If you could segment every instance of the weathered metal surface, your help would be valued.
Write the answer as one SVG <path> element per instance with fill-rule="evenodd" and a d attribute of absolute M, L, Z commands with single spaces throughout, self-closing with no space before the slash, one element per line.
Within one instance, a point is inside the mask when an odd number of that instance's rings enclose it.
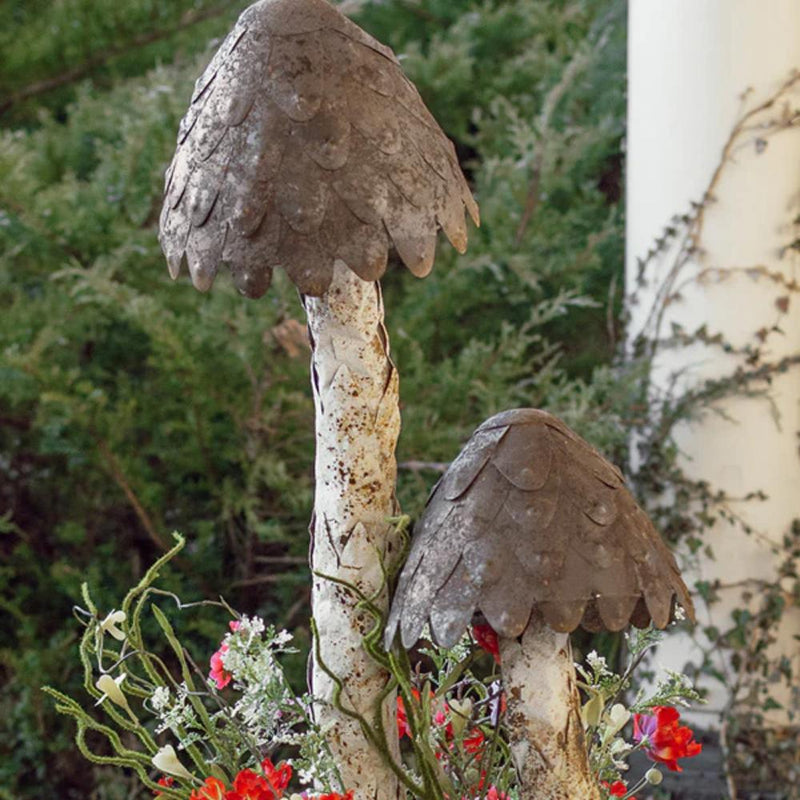
<path fill-rule="evenodd" d="M 454 148 L 426 108 L 413 84 L 403 74 L 395 55 L 324 0 L 261 0 L 245 10 L 196 85 L 190 108 L 181 123 L 176 153 L 167 172 L 160 239 L 174 279 L 186 263 L 196 289 L 208 291 L 222 262 L 230 268 L 236 286 L 246 296 L 259 297 L 268 289 L 274 268 L 283 267 L 303 294 L 319 296 L 330 286 L 335 259 L 340 259 L 365 281 L 378 280 L 385 271 L 390 243 L 413 274 L 424 277 L 433 266 L 437 230 L 442 228 L 454 246 L 463 253 L 467 241 L 465 207 L 478 224 L 478 210 L 459 167 Z"/>
<path fill-rule="evenodd" d="M 481 425 L 437 485 L 416 528 L 409 557 L 400 577 L 384 637 L 388 646 L 399 629 L 405 647 L 413 646 L 428 621 L 436 642 L 452 647 L 468 625 L 475 610 L 480 610 L 501 636 L 516 637 L 524 630 L 533 609 L 537 609 L 554 631 L 569 632 L 581 624 L 589 630 L 619 630 L 631 623 L 643 628 L 651 619 L 658 628 L 668 624 L 676 600 L 693 617 L 693 605 L 674 558 L 645 513 L 636 504 L 619 470 L 559 420 L 546 412 L 532 409 L 518 409 L 496 415 Z"/>

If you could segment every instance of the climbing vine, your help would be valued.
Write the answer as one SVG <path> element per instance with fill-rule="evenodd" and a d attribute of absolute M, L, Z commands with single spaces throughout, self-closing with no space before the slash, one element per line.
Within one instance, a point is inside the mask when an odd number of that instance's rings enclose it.
<path fill-rule="evenodd" d="M 774 577 L 727 582 L 719 578 L 697 581 L 694 588 L 711 611 L 720 603 L 723 592 L 739 590 L 739 600 L 727 623 L 700 624 L 694 637 L 702 656 L 689 667 L 693 674 L 723 684 L 729 700 L 723 714 L 722 739 L 731 796 L 737 797 L 737 784 L 797 787 L 797 726 L 800 721 L 800 694 L 793 654 L 777 650 L 778 630 L 790 609 L 800 607 L 800 521 L 794 520 L 785 531 L 763 531 L 749 521 L 748 508 L 768 500 L 769 488 L 755 485 L 743 496 L 735 497 L 708 482 L 689 477 L 677 435 L 681 426 L 712 414 L 726 414 L 724 401 L 742 397 L 763 400 L 779 428 L 782 422 L 772 396 L 773 381 L 800 366 L 800 351 L 774 357 L 769 344 L 786 334 L 783 325 L 800 289 L 788 262 L 800 248 L 800 215 L 794 221 L 794 232 L 779 255 L 788 265 L 780 270 L 761 265 L 716 265 L 706 247 L 705 226 L 717 203 L 723 177 L 746 151 L 763 154 L 774 138 L 800 128 L 800 111 L 791 95 L 800 83 L 800 73 L 793 72 L 767 100 L 744 110 L 732 130 L 703 195 L 684 213 L 674 217 L 637 264 L 636 284 L 628 298 L 629 315 L 643 320 L 629 351 L 625 368 L 642 374 L 639 402 L 646 411 L 632 428 L 637 491 L 662 531 L 673 542 L 681 541 L 689 561 L 720 558 L 707 541 L 710 530 L 727 524 L 756 539 L 774 556 Z M 670 311 L 684 300 L 687 290 L 738 280 L 767 283 L 774 288 L 773 317 L 744 340 L 735 342 L 703 321 L 693 330 L 670 318 Z M 690 352 L 688 348 L 700 348 L 726 367 L 720 375 L 692 382 L 687 370 L 673 372 L 667 381 L 653 379 L 654 371 L 663 367 L 665 353 Z M 768 713 L 781 710 L 789 726 L 778 729 L 765 725 Z M 643 316 L 637 307 L 646 295 L 653 301 Z M 745 106 L 751 97 L 748 91 L 741 100 Z"/>

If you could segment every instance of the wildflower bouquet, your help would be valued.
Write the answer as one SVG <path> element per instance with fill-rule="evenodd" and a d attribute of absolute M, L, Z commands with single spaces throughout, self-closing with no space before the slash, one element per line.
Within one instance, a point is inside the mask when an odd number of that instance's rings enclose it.
<path fill-rule="evenodd" d="M 87 690 L 103 713 L 100 721 L 71 698 L 48 686 L 44 690 L 56 699 L 56 708 L 77 721 L 77 746 L 89 761 L 133 769 L 146 787 L 165 800 L 277 800 L 286 797 L 302 800 L 354 800 L 342 782 L 322 731 L 311 715 L 311 696 L 295 694 L 285 677 L 279 657 L 291 651 L 291 636 L 257 618 L 239 614 L 222 601 L 187 604 L 154 586 L 160 570 L 185 544 L 178 535 L 176 546 L 153 566 L 117 609 L 101 615 L 84 585 L 84 608 L 75 610 L 85 629 L 79 648 Z M 384 755 L 411 796 L 441 800 L 448 798 L 506 800 L 517 795 L 516 774 L 504 730 L 505 697 L 502 688 L 497 636 L 489 625 L 475 625 L 455 648 L 422 647 L 413 666 L 405 652 L 387 653 L 372 636 L 369 651 L 390 670 L 397 693 L 397 731 L 403 757 L 400 763 L 387 751 Z M 628 756 L 638 749 L 668 769 L 680 771 L 679 760 L 701 752 L 672 705 L 700 699 L 683 677 L 671 672 L 647 698 L 640 690 L 629 709 L 621 701 L 643 656 L 659 641 L 661 634 L 649 628 L 629 635 L 630 665 L 621 677 L 610 670 L 603 658 L 594 653 L 576 667 L 586 699 L 582 713 L 592 769 L 608 797 L 632 798 L 644 785 L 660 783 L 661 774 L 655 767 L 631 787 L 624 779 Z M 159 599 L 182 611 L 208 605 L 224 608 L 231 616 L 227 631 L 206 665 L 199 666 L 180 642 Z M 169 659 L 148 650 L 142 634 L 142 620 L 149 611 L 169 644 Z M 390 737 L 382 730 L 371 734 L 384 743 Z M 632 719 L 632 742 L 622 733 Z M 100 737 L 107 747 L 90 747 Z"/>
<path fill-rule="evenodd" d="M 660 642 L 664 634 L 651 626 L 642 630 L 636 630 L 626 635 L 629 662 L 623 674 L 619 675 L 610 670 L 605 659 L 593 651 L 587 655 L 585 664 L 575 664 L 579 678 L 578 685 L 588 698 L 582 708 L 582 715 L 592 769 L 608 796 L 634 800 L 634 794 L 649 785 L 659 785 L 663 779 L 663 773 L 654 765 L 637 781 L 628 782 L 623 778 L 629 769 L 627 760 L 634 751 L 642 750 L 651 761 L 662 764 L 671 771 L 682 772 L 679 759 L 692 757 L 701 753 L 702 745 L 694 741 L 692 730 L 678 724 L 680 716 L 674 705 L 686 706 L 702 700 L 686 676 L 669 670 L 649 695 L 640 688 L 628 707 L 621 700 L 632 688 L 636 671 L 647 653 Z M 623 734 L 632 720 L 632 741 L 628 741 Z"/>
<path fill-rule="evenodd" d="M 177 597 L 153 586 L 161 569 L 183 546 L 184 540 L 176 535 L 177 544 L 151 567 L 137 586 L 126 596 L 119 610 L 100 615 L 85 584 L 82 588 L 85 608 L 76 610 L 85 628 L 78 651 L 84 668 L 84 686 L 102 710 L 103 722 L 93 717 L 75 700 L 48 686 L 43 690 L 56 699 L 56 709 L 73 717 L 77 724 L 76 744 L 87 759 L 98 764 L 110 764 L 134 770 L 144 785 L 167 800 L 276 800 L 285 794 L 293 777 L 302 785 L 314 784 L 327 800 L 347 797 L 321 731 L 311 717 L 309 696 L 296 696 L 285 676 L 278 657 L 290 651 L 290 635 L 264 623 L 261 619 L 237 614 L 223 602 L 181 603 Z M 196 663 L 178 639 L 168 617 L 155 601 L 165 599 L 182 611 L 195 606 L 221 606 L 231 614 L 230 628 L 210 662 L 210 673 Z M 170 662 L 148 649 L 142 634 L 143 616 L 151 613 L 170 647 Z M 278 750 L 292 753 L 292 762 L 273 763 L 272 757 Z M 89 745 L 100 737 L 107 745 L 98 749 Z"/>

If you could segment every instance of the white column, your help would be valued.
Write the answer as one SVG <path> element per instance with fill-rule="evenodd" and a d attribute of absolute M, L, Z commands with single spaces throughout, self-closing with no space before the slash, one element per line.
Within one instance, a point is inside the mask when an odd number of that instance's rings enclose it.
<path fill-rule="evenodd" d="M 637 288 L 638 259 L 645 256 L 675 214 L 683 214 L 706 192 L 737 120 L 772 96 L 800 65 L 800 1 L 791 0 L 629 0 L 629 94 L 627 188 L 627 292 L 632 301 L 629 341 L 653 324 L 648 315 L 675 259 L 675 247 L 647 263 L 644 286 Z M 751 119 L 731 149 L 705 213 L 699 254 L 691 258 L 674 284 L 681 296 L 667 306 L 656 335 L 663 340 L 676 322 L 690 333 L 705 323 L 710 336 L 720 332 L 733 346 L 760 345 L 767 363 L 800 352 L 800 295 L 766 276 L 768 270 L 790 282 L 800 278 L 798 252 L 783 249 L 799 235 L 795 220 L 800 213 L 800 129 L 779 130 L 758 127 L 781 118 L 784 100 Z M 684 472 L 738 498 L 761 489 L 770 499 L 733 504 L 754 533 L 748 536 L 735 526 L 720 522 L 703 536 L 716 555 L 716 561 L 700 556 L 685 576 L 690 587 L 699 579 L 737 585 L 720 591 L 722 601 L 707 608 L 698 598 L 698 626 L 714 625 L 723 631 L 731 626 L 730 610 L 747 605 L 742 593 L 753 588 L 752 580 L 775 580 L 783 539 L 793 519 L 800 516 L 800 366 L 774 378 L 769 391 L 771 399 L 738 397 L 717 404 L 726 416 L 708 415 L 676 430 Z M 712 345 L 693 344 L 687 347 L 659 348 L 652 377 L 653 396 L 666 390 L 679 372 L 678 389 L 730 373 L 745 361 Z M 697 643 L 687 635 L 671 637 L 656 658 L 659 663 L 677 670 L 700 659 Z M 774 650 L 792 657 L 796 676 L 800 670 L 800 613 L 786 612 Z M 719 683 L 709 678 L 701 684 L 712 693 L 701 722 L 712 727 L 730 697 Z M 800 81 L 785 94 L 792 110 L 800 108 Z M 755 333 L 778 324 L 782 333 L 770 333 L 762 344 Z M 732 667 L 717 655 L 718 667 L 733 679 Z M 784 311 L 782 297 L 789 297 L 788 311 Z"/>

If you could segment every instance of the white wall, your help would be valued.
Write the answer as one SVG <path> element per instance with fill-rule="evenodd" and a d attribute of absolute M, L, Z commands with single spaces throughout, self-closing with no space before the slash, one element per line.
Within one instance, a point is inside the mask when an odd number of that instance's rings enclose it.
<path fill-rule="evenodd" d="M 733 128 L 742 113 L 766 100 L 800 65 L 800 0 L 629 0 L 629 101 L 627 183 L 627 293 L 637 292 L 628 340 L 645 327 L 647 313 L 675 252 L 668 253 L 647 266 L 648 286 L 636 291 L 637 257 L 644 256 L 675 213 L 682 213 L 703 196 Z M 770 135 L 766 149 L 758 153 L 754 140 L 764 132 L 756 129 L 742 137 L 723 173 L 707 212 L 703 238 L 704 253 L 685 268 L 680 283 L 688 279 L 679 301 L 668 307 L 660 330 L 663 337 L 675 321 L 692 332 L 705 322 L 710 333 L 720 332 L 734 345 L 756 344 L 755 331 L 779 322 L 783 335 L 770 335 L 763 349 L 768 362 L 800 351 L 800 296 L 753 272 L 713 273 L 707 281 L 695 280 L 703 269 L 761 266 L 781 274 L 789 281 L 800 278 L 798 253 L 782 254 L 782 248 L 799 235 L 792 221 L 800 215 L 800 128 Z M 793 518 L 800 517 L 800 367 L 774 380 L 771 392 L 775 406 L 760 398 L 726 400 L 721 405 L 728 418 L 710 416 L 697 423 L 683 424 L 677 432 L 685 472 L 737 497 L 762 488 L 770 495 L 767 502 L 738 503 L 733 506 L 756 530 L 750 537 L 734 526 L 718 524 L 707 536 L 717 560 L 701 559 L 685 577 L 690 587 L 698 577 L 730 584 L 762 578 L 774 580 L 777 561 L 769 544 L 779 545 Z M 657 359 L 653 387 L 664 390 L 679 370 L 681 387 L 730 372 L 742 360 L 724 356 L 718 348 L 695 344 L 687 348 L 662 350 Z M 699 621 L 730 628 L 730 609 L 743 606 L 741 585 L 722 591 L 723 602 L 708 609 L 698 602 Z M 679 635 L 662 648 L 656 661 L 676 670 L 699 657 L 691 638 Z M 785 616 L 779 649 L 793 656 L 795 669 L 800 675 L 800 615 L 796 611 Z M 702 721 L 709 726 L 729 697 L 710 681 L 711 699 Z M 774 303 L 780 295 L 790 295 L 789 313 L 782 315 Z M 781 115 L 780 105 L 755 118 L 757 125 Z M 800 83 L 789 94 L 794 109 L 800 108 Z"/>

